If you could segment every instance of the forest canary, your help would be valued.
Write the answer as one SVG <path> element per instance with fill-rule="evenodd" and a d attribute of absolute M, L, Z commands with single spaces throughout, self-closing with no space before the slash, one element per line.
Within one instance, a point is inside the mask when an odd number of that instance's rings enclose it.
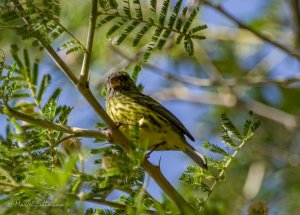
<path fill-rule="evenodd" d="M 180 121 L 169 111 L 159 103 L 150 97 L 141 93 L 136 86 L 134 82 L 126 72 L 122 71 L 120 72 L 115 72 L 108 75 L 106 79 L 107 89 L 106 106 L 107 112 L 114 122 L 120 125 L 120 129 L 130 140 L 130 132 L 134 125 L 138 125 L 140 133 L 139 136 L 139 141 L 143 144 L 147 143 L 147 150 L 180 150 L 187 154 L 188 156 L 202 168 L 207 168 L 207 164 L 203 156 L 187 142 L 184 136 L 185 135 L 194 141 L 193 137 Z"/>

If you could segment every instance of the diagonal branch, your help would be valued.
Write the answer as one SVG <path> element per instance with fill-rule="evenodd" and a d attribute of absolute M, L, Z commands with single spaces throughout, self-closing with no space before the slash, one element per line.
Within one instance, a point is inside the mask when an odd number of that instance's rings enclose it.
<path fill-rule="evenodd" d="M 295 37 L 295 44 L 298 49 L 300 46 L 300 1 L 298 0 L 290 0 L 290 9 L 293 15 L 295 32 L 294 31 Z"/>
<path fill-rule="evenodd" d="M 79 84 L 84 85 L 88 85 L 88 78 L 89 74 L 90 62 L 92 51 L 93 42 L 94 38 L 94 34 L 96 25 L 97 15 L 97 0 L 92 0 L 92 5 L 89 23 L 89 27 L 88 31 L 86 49 L 87 51 L 84 53 L 84 57 L 81 71 L 80 76 Z"/>
<path fill-rule="evenodd" d="M 77 86 L 78 91 L 82 94 L 100 118 L 102 118 L 110 130 L 112 134 L 113 139 L 111 142 L 119 145 L 122 149 L 128 153 L 130 152 L 130 143 L 126 136 L 121 132 L 103 108 L 99 103 L 90 90 L 87 85 L 78 84 L 79 81 L 72 71 L 50 45 L 44 43 L 39 37 L 34 38 L 39 41 L 46 50 L 53 60 L 57 65 L 69 78 L 75 86 Z M 159 168 L 152 164 L 146 159 L 145 159 L 142 165 L 144 169 L 170 198 L 178 207 L 181 212 L 185 214 L 194 214 L 194 211 L 190 204 L 177 192 L 171 184 L 158 169 Z M 12 0 L 17 10 L 21 13 L 24 11 L 22 6 L 18 0 Z M 30 17 L 23 17 L 24 23 L 29 24 L 30 22 Z M 93 1 L 95 5 L 95 0 L 93 0 Z"/>
<path fill-rule="evenodd" d="M 6 107 L 4 108 L 0 106 L 0 113 L 5 114 L 18 120 L 24 121 L 29 123 L 49 129 L 50 129 L 73 135 L 73 137 L 77 137 L 98 138 L 103 138 L 108 140 L 109 141 L 111 139 L 109 130 L 93 130 L 83 129 L 75 127 L 71 127 L 69 126 L 56 123 L 47 121 L 43 119 L 33 117 L 14 110 L 10 107 Z"/>
<path fill-rule="evenodd" d="M 299 74 L 294 77 L 286 78 L 282 77 L 271 79 L 266 77 L 260 76 L 256 76 L 250 77 L 252 76 L 241 78 L 224 78 L 216 73 L 215 76 L 219 76 L 216 78 L 201 78 L 189 76 L 185 76 L 179 75 L 166 71 L 162 69 L 156 65 L 146 62 L 139 62 L 138 57 L 134 56 L 128 56 L 128 54 L 124 53 L 119 49 L 113 46 L 112 45 L 112 50 L 126 60 L 122 64 L 123 67 L 135 62 L 141 63 L 144 67 L 148 68 L 164 77 L 164 78 L 182 83 L 200 87 L 229 87 L 242 86 L 263 85 L 274 84 L 279 85 L 285 87 L 292 87 L 289 85 L 300 82 L 300 78 Z M 209 68 L 210 73 L 215 69 Z"/>
<path fill-rule="evenodd" d="M 300 61 L 300 54 L 294 50 L 280 43 L 272 38 L 269 37 L 255 30 L 249 26 L 243 23 L 237 19 L 232 15 L 225 10 L 222 6 L 213 4 L 206 0 L 204 3 L 205 4 L 210 7 L 213 8 L 221 13 L 232 21 L 236 23 L 240 28 L 245 29 L 251 32 L 258 37 L 263 40 L 273 45 L 289 55 L 294 57 Z"/>

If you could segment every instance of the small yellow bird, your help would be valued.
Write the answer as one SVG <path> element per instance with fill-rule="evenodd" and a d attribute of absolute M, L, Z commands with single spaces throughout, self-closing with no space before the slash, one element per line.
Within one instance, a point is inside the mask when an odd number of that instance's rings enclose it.
<path fill-rule="evenodd" d="M 115 72 L 108 75 L 106 79 L 107 89 L 106 106 L 107 112 L 114 122 L 120 125 L 120 129 L 130 140 L 131 136 L 131 131 L 134 125 L 138 124 L 140 132 L 139 137 L 139 141 L 142 144 L 147 144 L 147 149 L 152 151 L 155 150 L 180 150 L 187 154 L 188 156 L 202 168 L 207 168 L 207 164 L 204 157 L 194 148 L 187 142 L 184 136 L 185 135 L 194 141 L 193 137 L 180 121 L 169 111 L 156 101 L 150 97 L 141 93 L 136 86 L 134 82 L 127 73 L 122 71 L 123 72 Z"/>

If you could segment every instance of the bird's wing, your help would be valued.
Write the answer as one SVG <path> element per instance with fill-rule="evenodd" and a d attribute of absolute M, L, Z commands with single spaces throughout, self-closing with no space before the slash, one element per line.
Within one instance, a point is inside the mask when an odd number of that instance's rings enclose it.
<path fill-rule="evenodd" d="M 131 94 L 130 97 L 132 97 L 136 103 L 140 104 L 147 107 L 148 108 L 153 111 L 154 111 L 161 116 L 166 119 L 170 122 L 177 128 L 187 136 L 193 141 L 195 141 L 194 137 L 190 134 L 190 133 L 185 127 L 179 120 L 176 116 L 175 116 L 168 110 L 159 103 L 150 97 L 141 93 L 137 93 L 139 94 Z"/>

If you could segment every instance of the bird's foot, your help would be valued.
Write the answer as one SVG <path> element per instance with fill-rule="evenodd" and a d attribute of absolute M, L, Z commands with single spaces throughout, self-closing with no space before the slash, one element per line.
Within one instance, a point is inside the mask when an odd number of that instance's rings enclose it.
<path fill-rule="evenodd" d="M 148 159 L 153 151 L 154 151 L 161 146 L 167 143 L 165 142 L 167 141 L 162 141 L 164 142 L 161 142 L 153 146 L 153 148 L 146 154 L 146 158 Z"/>
<path fill-rule="evenodd" d="M 120 121 L 116 122 L 115 121 L 115 125 L 118 127 L 116 128 L 120 128 L 122 125 L 126 125 L 124 122 Z"/>

